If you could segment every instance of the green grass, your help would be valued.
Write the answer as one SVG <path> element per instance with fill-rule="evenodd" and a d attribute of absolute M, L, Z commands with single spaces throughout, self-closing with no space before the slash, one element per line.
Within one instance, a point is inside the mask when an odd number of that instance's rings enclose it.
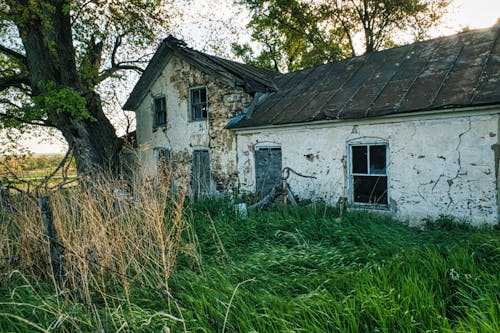
<path fill-rule="evenodd" d="M 160 286 L 146 285 L 147 277 L 129 279 L 128 301 L 122 286 L 103 284 L 101 290 L 95 290 L 92 304 L 56 296 L 50 283 L 13 273 L 3 277 L 4 283 L 0 287 L 0 331 L 11 332 L 39 331 L 43 329 L 56 332 L 88 332 L 101 331 L 144 332 L 179 331 L 204 332 L 500 332 L 500 288 L 500 231 L 492 229 L 475 230 L 447 221 L 432 221 L 426 231 L 409 228 L 389 218 L 362 212 L 346 213 L 340 218 L 336 209 L 320 205 L 314 205 L 261 212 L 250 211 L 246 219 L 238 215 L 224 202 L 207 201 L 193 204 L 185 213 L 192 222 L 199 246 L 196 256 L 186 250 L 181 250 L 177 260 L 177 268 L 169 282 L 172 299 L 167 297 Z"/>

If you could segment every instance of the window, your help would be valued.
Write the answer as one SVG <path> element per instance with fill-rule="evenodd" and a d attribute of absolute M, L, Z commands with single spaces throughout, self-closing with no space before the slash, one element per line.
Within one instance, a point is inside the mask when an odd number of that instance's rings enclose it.
<path fill-rule="evenodd" d="M 167 173 L 169 169 L 170 157 L 170 153 L 169 149 L 161 147 L 159 147 L 153 149 L 156 163 L 157 165 L 158 174 L 163 176 Z"/>
<path fill-rule="evenodd" d="M 191 120 L 202 120 L 207 119 L 208 112 L 207 105 L 207 91 L 205 86 L 201 88 L 194 88 L 190 90 L 190 98 L 191 116 Z"/>
<path fill-rule="evenodd" d="M 167 124 L 166 123 L 166 99 L 163 95 L 163 97 L 157 97 L 153 99 L 153 114 L 154 118 L 153 122 L 153 126 L 156 127 Z"/>
<path fill-rule="evenodd" d="M 349 155 L 350 159 L 349 170 L 349 176 L 350 186 L 349 190 L 350 198 L 350 202 L 356 204 L 365 204 L 388 205 L 388 192 L 387 161 L 387 155 L 388 147 L 386 143 L 354 144 L 349 144 Z"/>

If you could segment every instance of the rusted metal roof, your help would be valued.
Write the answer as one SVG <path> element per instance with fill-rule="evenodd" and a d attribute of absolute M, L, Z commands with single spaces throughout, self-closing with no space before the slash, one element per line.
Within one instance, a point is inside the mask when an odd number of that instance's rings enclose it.
<path fill-rule="evenodd" d="M 204 72 L 214 76 L 230 86 L 236 86 L 243 87 L 248 93 L 253 94 L 259 92 L 269 92 L 277 90 L 273 77 L 277 76 L 277 73 L 207 54 L 188 48 L 184 42 L 169 35 L 160 45 L 130 95 L 123 107 L 126 110 L 136 110 L 150 89 L 172 57 L 177 56 Z"/>
<path fill-rule="evenodd" d="M 232 121 L 226 128 L 244 128 L 257 126 L 289 124 L 334 119 L 357 119 L 375 117 L 386 115 L 428 111 L 451 108 L 469 107 L 500 104 L 500 22 L 490 29 L 475 30 L 364 55 L 304 70 L 281 75 L 274 78 L 278 91 L 265 94 L 267 98 L 260 98 L 260 103 L 255 103 L 245 117 L 240 116 L 238 121 Z"/>

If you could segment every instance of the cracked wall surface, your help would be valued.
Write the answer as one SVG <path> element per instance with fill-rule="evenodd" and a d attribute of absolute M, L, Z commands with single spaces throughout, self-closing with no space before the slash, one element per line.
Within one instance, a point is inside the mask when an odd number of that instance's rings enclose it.
<path fill-rule="evenodd" d="M 347 166 L 347 141 L 362 138 L 373 138 L 387 140 L 389 147 L 388 168 L 389 208 L 397 217 L 417 223 L 425 217 L 435 218 L 442 214 L 463 218 L 474 223 L 497 223 L 498 219 L 495 154 L 491 147 L 498 142 L 498 110 L 483 115 L 466 114 L 454 114 L 420 117 L 401 117 L 389 120 L 379 120 L 348 122 L 317 126 L 308 126 L 238 131 L 238 167 L 240 171 L 241 192 L 252 192 L 255 187 L 254 148 L 256 144 L 266 142 L 280 144 L 282 148 L 283 167 L 291 167 L 300 173 L 317 177 L 313 180 L 292 175 L 289 179 L 292 191 L 303 198 L 318 199 L 334 204 L 348 195 Z"/>
<path fill-rule="evenodd" d="M 211 189 L 213 193 L 235 194 L 238 187 L 238 180 L 236 160 L 236 143 L 234 134 L 224 128 L 231 118 L 243 111 L 244 107 L 248 105 L 251 97 L 241 88 L 230 87 L 217 81 L 213 77 L 206 74 L 177 57 L 173 57 L 164 69 L 159 78 L 154 84 L 136 112 L 138 149 L 141 157 L 141 170 L 145 176 L 154 177 L 157 171 L 156 162 L 153 153 L 154 148 L 162 147 L 170 149 L 171 156 L 170 160 L 175 169 L 175 179 L 179 186 L 189 188 L 193 149 L 208 149 L 210 156 L 211 182 Z M 189 88 L 207 86 L 208 104 L 208 120 L 190 121 L 189 98 Z M 153 97 L 165 96 L 167 108 L 167 124 L 153 130 L 152 102 Z"/>

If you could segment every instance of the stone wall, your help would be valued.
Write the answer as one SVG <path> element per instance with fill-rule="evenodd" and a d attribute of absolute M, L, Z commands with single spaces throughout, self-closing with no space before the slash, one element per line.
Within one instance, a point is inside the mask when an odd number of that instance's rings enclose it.
<path fill-rule="evenodd" d="M 231 118 L 240 113 L 249 103 L 252 97 L 241 88 L 229 86 L 220 82 L 179 58 L 173 57 L 167 65 L 136 113 L 137 119 L 137 132 L 138 142 L 144 174 L 153 177 L 156 173 L 156 164 L 153 154 L 153 149 L 157 147 L 164 147 L 171 150 L 171 160 L 176 170 L 176 179 L 183 186 L 188 185 L 191 172 L 191 165 L 192 153 L 194 149 L 208 149 L 210 154 L 211 181 L 211 188 L 214 193 L 235 194 L 238 189 L 238 173 L 236 159 L 236 144 L 234 134 L 224 128 Z M 190 121 L 189 98 L 189 88 L 207 86 L 208 102 L 208 120 L 196 121 Z M 167 124 L 153 130 L 152 99 L 157 96 L 165 96 L 167 105 Z"/>

